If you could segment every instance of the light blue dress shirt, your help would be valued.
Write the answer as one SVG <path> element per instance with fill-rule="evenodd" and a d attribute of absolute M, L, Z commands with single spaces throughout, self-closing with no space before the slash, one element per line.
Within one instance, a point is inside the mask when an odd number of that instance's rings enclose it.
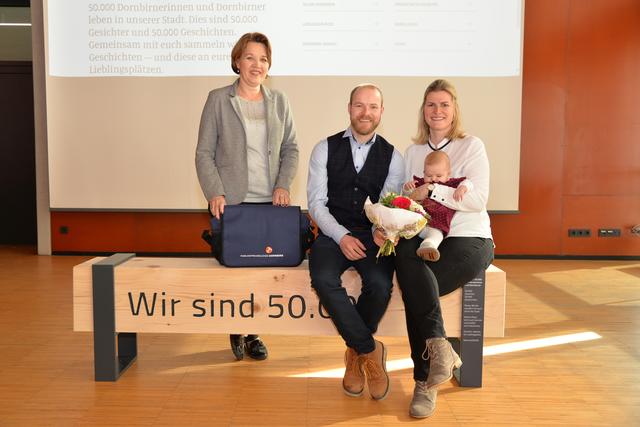
<path fill-rule="evenodd" d="M 307 187 L 308 206 L 310 215 L 324 234 L 331 237 L 338 245 L 342 237 L 350 231 L 336 221 L 327 207 L 328 197 L 328 178 L 327 171 L 328 149 L 328 142 L 325 138 L 315 146 L 311 154 Z M 404 162 L 400 153 L 394 148 L 387 177 L 384 183 L 380 196 L 390 192 L 400 193 L 404 178 Z M 363 167 L 371 147 L 376 140 L 377 134 L 374 134 L 370 141 L 363 144 L 356 141 L 352 134 L 352 129 L 348 128 L 342 137 L 349 137 L 355 170 L 359 172 Z"/>

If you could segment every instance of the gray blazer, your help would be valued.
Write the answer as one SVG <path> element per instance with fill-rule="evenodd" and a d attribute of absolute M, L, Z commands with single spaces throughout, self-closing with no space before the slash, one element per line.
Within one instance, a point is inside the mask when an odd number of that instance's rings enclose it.
<path fill-rule="evenodd" d="M 247 162 L 247 148 L 246 133 L 240 110 L 239 100 L 236 94 L 238 79 L 232 85 L 212 90 L 209 94 L 201 116 L 195 162 L 198 178 L 205 197 L 209 202 L 214 196 L 224 195 L 227 204 L 237 204 L 243 202 L 248 190 L 249 172 Z M 262 85 L 261 89 L 266 109 L 266 114 L 270 180 L 273 188 L 278 187 L 288 190 L 295 175 L 299 156 L 293 119 L 288 101 L 285 95 L 279 91 L 271 90 Z"/>

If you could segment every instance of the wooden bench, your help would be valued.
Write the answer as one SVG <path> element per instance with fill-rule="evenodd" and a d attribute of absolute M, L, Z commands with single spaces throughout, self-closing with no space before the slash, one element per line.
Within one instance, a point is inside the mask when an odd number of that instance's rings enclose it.
<path fill-rule="evenodd" d="M 95 381 L 115 381 L 137 357 L 136 333 L 247 333 L 289 335 L 336 335 L 337 331 L 312 290 L 306 261 L 297 267 L 267 268 L 229 268 L 219 265 L 213 258 L 144 258 L 129 254 L 116 254 L 107 258 L 95 258 L 73 267 L 74 331 L 94 331 Z M 482 382 L 482 351 L 483 337 L 504 337 L 505 291 L 505 273 L 491 265 L 484 275 L 470 282 L 461 289 L 440 298 L 448 337 L 460 337 L 454 343 L 464 362 L 456 376 L 461 386 L 480 387 Z M 404 309 L 399 289 L 395 283 L 391 301 L 376 336 L 406 336 Z M 354 299 L 360 294 L 360 278 L 355 270 L 347 270 L 342 277 L 344 286 Z"/>

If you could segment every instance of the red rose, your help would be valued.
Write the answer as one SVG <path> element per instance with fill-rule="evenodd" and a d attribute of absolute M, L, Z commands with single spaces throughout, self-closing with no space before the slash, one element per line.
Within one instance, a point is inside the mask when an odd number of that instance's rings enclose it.
<path fill-rule="evenodd" d="M 411 201 L 409 198 L 401 196 L 397 196 L 399 197 L 394 198 L 392 202 L 392 205 L 398 208 L 406 209 L 408 210 L 409 209 L 411 205 Z"/>

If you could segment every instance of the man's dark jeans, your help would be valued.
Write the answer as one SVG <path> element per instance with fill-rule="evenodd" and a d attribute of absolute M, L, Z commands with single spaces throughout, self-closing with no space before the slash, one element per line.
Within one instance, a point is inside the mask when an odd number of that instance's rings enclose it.
<path fill-rule="evenodd" d="M 309 267 L 312 286 L 318 294 L 320 301 L 332 319 L 336 327 L 348 346 L 354 349 L 360 354 L 368 353 L 376 349 L 372 334 L 377 330 L 378 324 L 385 312 L 391 296 L 393 269 L 393 257 L 381 257 L 376 260 L 376 255 L 378 248 L 370 237 L 358 236 L 366 247 L 366 259 L 351 261 L 346 258 L 337 243 L 332 239 L 321 233 L 312 246 L 309 261 Z M 341 282 L 341 274 L 350 267 L 355 267 L 362 279 L 362 290 L 360 296 L 354 306 Z"/>

